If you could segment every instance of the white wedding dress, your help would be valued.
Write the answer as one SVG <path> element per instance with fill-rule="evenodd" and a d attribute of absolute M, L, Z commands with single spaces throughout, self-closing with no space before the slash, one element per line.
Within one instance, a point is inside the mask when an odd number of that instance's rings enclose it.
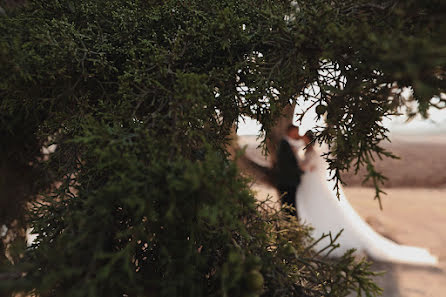
<path fill-rule="evenodd" d="M 312 167 L 312 171 L 305 171 L 301 178 L 301 182 L 296 193 L 296 203 L 299 219 L 304 223 L 311 225 L 314 229 L 312 235 L 314 239 L 318 239 L 324 234 L 331 232 L 333 238 L 342 230 L 341 234 L 336 242 L 341 246 L 333 250 L 330 255 L 336 257 L 342 256 L 348 250 L 354 248 L 360 253 L 365 253 L 375 260 L 380 261 L 421 265 L 430 265 L 434 266 L 438 264 L 438 258 L 429 253 L 427 249 L 398 244 L 382 236 L 376 232 L 360 217 L 347 200 L 341 188 L 339 200 L 334 189 L 335 181 L 329 181 L 327 163 L 320 155 L 320 151 L 315 149 L 306 153 L 306 166 Z M 330 243 L 330 239 L 326 237 L 313 247 L 319 251 Z"/>

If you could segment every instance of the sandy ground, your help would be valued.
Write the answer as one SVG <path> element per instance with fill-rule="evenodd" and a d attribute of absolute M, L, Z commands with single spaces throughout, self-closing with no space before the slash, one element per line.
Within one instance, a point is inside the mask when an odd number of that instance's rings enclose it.
<path fill-rule="evenodd" d="M 351 203 L 361 216 L 378 232 L 400 243 L 428 248 L 432 253 L 439 257 L 440 264 L 437 268 L 433 268 L 396 264 L 374 262 L 373 271 L 385 271 L 385 275 L 376 277 L 376 281 L 383 290 L 383 297 L 435 297 L 444 296 L 446 289 L 446 189 L 410 189 L 406 188 L 386 189 L 387 194 L 383 199 L 383 211 L 379 209 L 378 203 L 373 199 L 374 195 L 373 189 L 367 188 L 351 187 L 353 188 L 345 188 L 345 193 Z M 270 186 L 263 184 L 254 184 L 253 188 L 257 193 L 257 197 L 262 200 L 268 195 L 277 198 L 276 190 Z"/>
<path fill-rule="evenodd" d="M 400 156 L 403 160 L 386 160 L 378 162 L 377 166 L 390 178 L 384 190 L 388 193 L 382 197 L 383 210 L 379 209 L 378 201 L 374 200 L 374 190 L 366 187 L 361 187 L 361 176 L 350 173 L 345 174 L 345 179 L 350 187 L 345 188 L 346 196 L 357 211 L 377 232 L 392 239 L 398 243 L 428 248 L 432 253 L 438 256 L 440 262 L 438 268 L 431 268 L 406 265 L 374 262 L 373 267 L 374 271 L 386 271 L 384 275 L 376 278 L 377 283 L 384 289 L 383 297 L 437 297 L 446 295 L 446 159 L 443 155 L 446 151 L 446 136 L 427 136 L 409 137 L 395 136 L 392 143 L 385 144 L 386 147 Z M 239 145 L 246 146 L 246 157 L 252 162 L 242 169 L 247 170 L 254 179 L 253 189 L 257 194 L 257 198 L 263 200 L 269 194 L 277 199 L 277 191 L 267 183 L 264 168 L 268 167 L 268 160 L 263 157 L 257 147 L 255 136 L 244 136 L 239 138 Z"/>
<path fill-rule="evenodd" d="M 382 173 L 389 178 L 385 183 L 385 187 L 436 187 L 434 188 L 442 187 L 446 188 L 446 160 L 445 156 L 446 148 L 446 136 L 420 136 L 416 137 L 404 136 L 394 136 L 392 143 L 384 143 L 383 146 L 401 159 L 394 159 L 386 158 L 382 160 L 377 160 L 376 167 Z M 358 174 L 351 172 L 344 174 L 345 181 L 351 186 L 357 186 L 361 185 L 366 170 L 360 170 Z"/>
<path fill-rule="evenodd" d="M 373 199 L 373 190 L 364 188 L 345 188 L 346 195 L 360 215 L 368 221 L 378 231 L 387 235 L 399 243 L 429 248 L 431 252 L 439 257 L 439 264 L 438 269 L 421 268 L 405 265 L 378 264 L 375 268 L 389 271 L 386 275 L 378 280 L 384 291 L 383 296 L 395 297 L 400 296 L 408 297 L 425 296 L 444 296 L 446 292 L 446 189 L 387 189 L 388 194 L 383 200 L 383 211 L 380 211 Z"/>

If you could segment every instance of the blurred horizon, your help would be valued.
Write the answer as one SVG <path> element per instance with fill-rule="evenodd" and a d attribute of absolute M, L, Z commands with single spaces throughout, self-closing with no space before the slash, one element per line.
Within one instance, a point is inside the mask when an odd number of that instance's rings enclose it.
<path fill-rule="evenodd" d="M 442 135 L 446 136 L 446 111 L 444 110 L 431 109 L 429 112 L 429 118 L 424 119 L 419 115 L 407 122 L 407 116 L 403 115 L 399 116 L 394 116 L 391 118 L 386 118 L 382 120 L 383 125 L 389 129 L 389 134 L 394 135 L 420 136 L 433 135 Z M 244 117 L 240 117 L 237 131 L 237 135 L 258 135 L 260 130 L 260 124 L 254 119 Z M 323 121 L 315 121 L 316 114 L 313 108 L 306 112 L 304 117 L 300 123 L 295 121 L 293 123 L 297 126 L 299 126 L 302 134 L 318 125 L 323 125 Z"/>

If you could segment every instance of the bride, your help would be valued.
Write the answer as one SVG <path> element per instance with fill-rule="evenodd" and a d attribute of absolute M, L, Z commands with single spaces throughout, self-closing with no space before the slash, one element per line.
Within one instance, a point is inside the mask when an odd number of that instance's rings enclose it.
<path fill-rule="evenodd" d="M 342 232 L 336 242 L 341 246 L 333 250 L 330 255 L 336 257 L 342 256 L 348 250 L 354 248 L 360 253 L 365 253 L 375 260 L 381 261 L 421 265 L 438 265 L 438 258 L 429 253 L 427 249 L 398 244 L 378 234 L 360 217 L 347 200 L 341 188 L 339 200 L 334 190 L 334 181 L 329 181 L 325 162 L 320 155 L 320 151 L 312 145 L 306 147 L 305 158 L 301 162 L 301 166 L 304 171 L 296 195 L 297 199 L 296 205 L 299 218 L 302 222 L 310 224 L 313 228 L 313 238 L 317 239 L 330 232 L 334 238 L 341 230 Z M 320 250 L 330 244 L 330 238 L 326 237 L 316 244 L 315 249 Z M 306 143 L 311 143 L 312 133 L 307 133 L 304 137 Z"/>

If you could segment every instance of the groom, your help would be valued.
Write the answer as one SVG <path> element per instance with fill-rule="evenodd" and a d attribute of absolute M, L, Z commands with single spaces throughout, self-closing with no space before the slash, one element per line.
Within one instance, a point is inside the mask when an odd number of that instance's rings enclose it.
<path fill-rule="evenodd" d="M 277 152 L 276 175 L 276 185 L 281 198 L 282 205 L 286 204 L 296 209 L 296 215 L 297 217 L 296 196 L 296 191 L 301 179 L 303 172 L 300 168 L 296 157 L 298 148 L 304 144 L 302 138 L 299 134 L 299 128 L 293 125 L 288 126 L 286 135 L 280 142 Z"/>

